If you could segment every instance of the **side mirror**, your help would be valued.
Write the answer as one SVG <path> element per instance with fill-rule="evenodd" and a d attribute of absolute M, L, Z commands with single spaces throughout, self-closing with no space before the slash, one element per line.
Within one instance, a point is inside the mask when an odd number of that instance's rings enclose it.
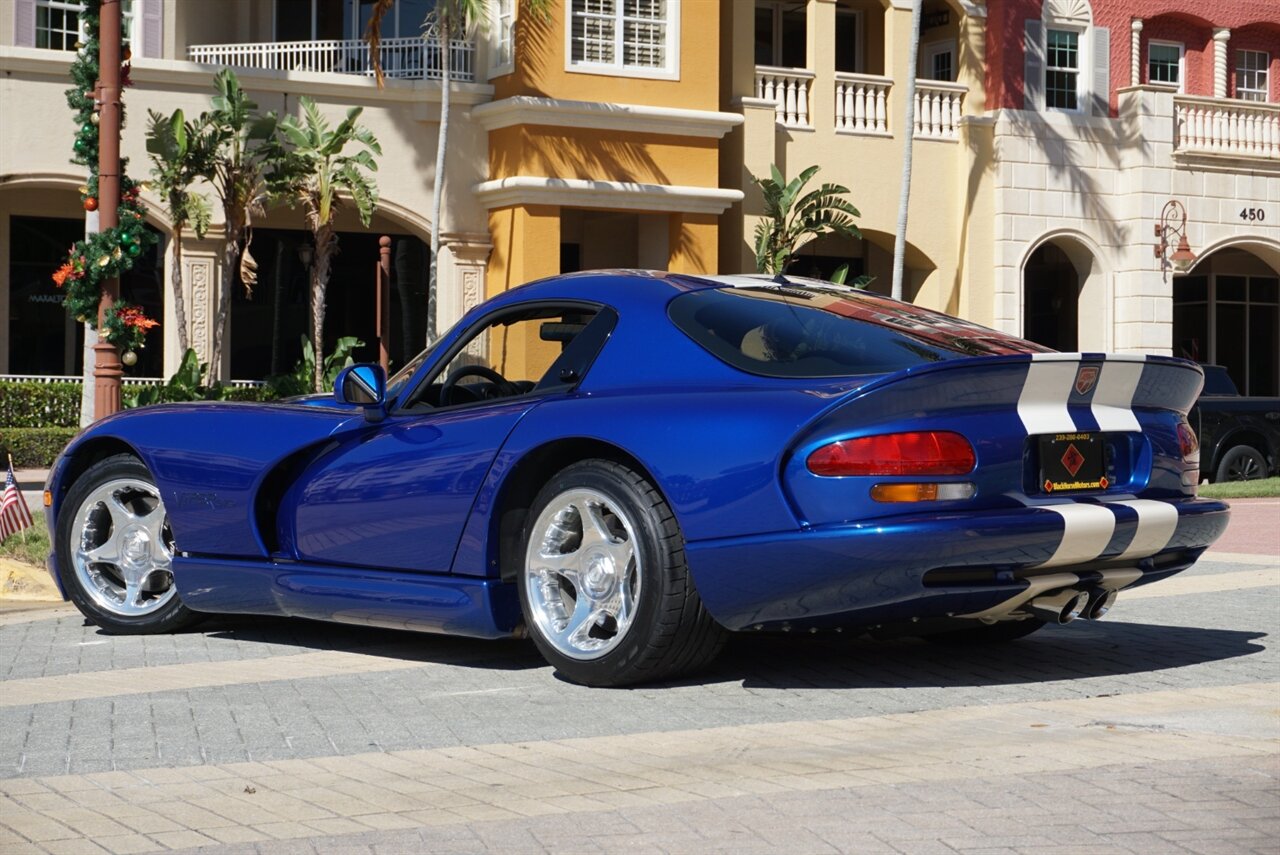
<path fill-rule="evenodd" d="M 385 415 L 386 376 L 381 366 L 374 364 L 357 364 L 344 368 L 335 379 L 334 398 L 339 404 L 358 405 L 365 408 L 366 417 L 373 421 L 381 420 Z"/>

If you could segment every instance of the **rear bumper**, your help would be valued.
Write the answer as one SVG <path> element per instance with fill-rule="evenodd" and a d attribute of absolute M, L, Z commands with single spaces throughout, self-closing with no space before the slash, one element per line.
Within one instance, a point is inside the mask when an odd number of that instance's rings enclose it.
<path fill-rule="evenodd" d="M 1189 567 L 1226 529 L 1229 507 L 1219 501 L 1193 499 L 1164 503 L 1177 512 L 1164 546 L 1152 545 L 1150 528 L 1140 533 L 1140 513 L 1122 504 L 1091 505 L 1098 517 L 1108 510 L 1115 518 L 1110 531 L 1068 531 L 1068 518 L 1046 507 L 1024 507 L 998 511 L 962 512 L 902 517 L 870 523 L 829 526 L 802 531 L 689 543 L 686 549 L 695 584 L 707 608 L 722 625 L 734 630 L 760 626 L 857 626 L 982 612 L 1026 589 L 1025 576 L 1053 572 L 1091 573 L 1123 566 L 1136 569 L 1142 574 L 1130 587 L 1155 581 Z M 1072 555 L 1087 556 L 1063 564 L 1061 557 L 1069 541 Z"/>

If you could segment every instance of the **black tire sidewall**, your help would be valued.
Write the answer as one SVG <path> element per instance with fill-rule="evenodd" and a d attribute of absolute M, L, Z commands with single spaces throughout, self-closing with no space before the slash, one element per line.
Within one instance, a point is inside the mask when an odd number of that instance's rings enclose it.
<path fill-rule="evenodd" d="M 1266 477 L 1266 461 L 1264 456 L 1258 451 L 1250 446 L 1244 445 L 1237 445 L 1228 450 L 1223 457 L 1215 474 L 1215 480 L 1219 482 L 1231 481 L 1230 472 L 1231 466 L 1244 457 L 1252 457 L 1258 465 L 1260 477 Z"/>
<path fill-rule="evenodd" d="M 168 603 L 151 613 L 135 617 L 116 615 L 101 608 L 83 588 L 71 557 L 75 549 L 73 528 L 83 502 L 93 490 L 107 481 L 130 478 L 154 485 L 154 480 L 144 464 L 133 455 L 116 455 L 93 464 L 77 479 L 68 492 L 57 520 L 55 533 L 57 570 L 63 589 L 73 604 L 91 621 L 108 632 L 119 634 L 152 634 L 169 632 L 191 623 L 198 616 L 183 604 L 176 590 Z"/>
<path fill-rule="evenodd" d="M 534 500 L 521 542 L 520 569 L 517 580 L 521 605 L 530 636 L 545 659 L 570 680 L 593 686 L 612 686 L 628 682 L 637 663 L 644 655 L 658 623 L 660 609 L 669 589 L 676 556 L 659 535 L 660 518 L 631 480 L 617 478 L 617 471 L 602 461 L 586 461 L 566 468 L 545 485 Z M 623 639 L 606 654 L 594 659 L 575 659 L 561 654 L 542 634 L 535 621 L 527 591 L 527 552 L 534 525 L 547 504 L 563 493 L 574 489 L 588 489 L 600 493 L 624 511 L 632 522 L 636 543 L 636 558 L 641 576 L 640 590 L 633 619 Z"/>

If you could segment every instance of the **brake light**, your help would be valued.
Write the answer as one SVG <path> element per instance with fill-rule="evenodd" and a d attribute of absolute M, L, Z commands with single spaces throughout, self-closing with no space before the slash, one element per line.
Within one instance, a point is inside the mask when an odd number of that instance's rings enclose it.
<path fill-rule="evenodd" d="M 977 461 L 973 446 L 961 434 L 945 431 L 923 431 L 885 434 L 839 441 L 818 448 L 806 459 L 809 472 L 822 476 L 961 475 L 972 471 Z"/>
<path fill-rule="evenodd" d="M 1199 451 L 1199 443 L 1198 438 L 1186 420 L 1178 422 L 1177 429 L 1180 451 L 1184 460 L 1188 460 Z"/>

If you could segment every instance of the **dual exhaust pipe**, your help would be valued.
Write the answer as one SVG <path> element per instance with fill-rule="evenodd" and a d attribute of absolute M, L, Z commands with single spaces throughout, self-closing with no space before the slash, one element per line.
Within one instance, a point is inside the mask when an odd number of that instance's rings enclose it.
<path fill-rule="evenodd" d="M 1088 590 L 1066 589 L 1037 597 L 1025 605 L 1024 609 L 1044 621 L 1064 625 L 1080 618 L 1091 620 L 1099 620 L 1107 614 L 1113 606 L 1117 597 L 1117 591 L 1094 587 Z"/>

